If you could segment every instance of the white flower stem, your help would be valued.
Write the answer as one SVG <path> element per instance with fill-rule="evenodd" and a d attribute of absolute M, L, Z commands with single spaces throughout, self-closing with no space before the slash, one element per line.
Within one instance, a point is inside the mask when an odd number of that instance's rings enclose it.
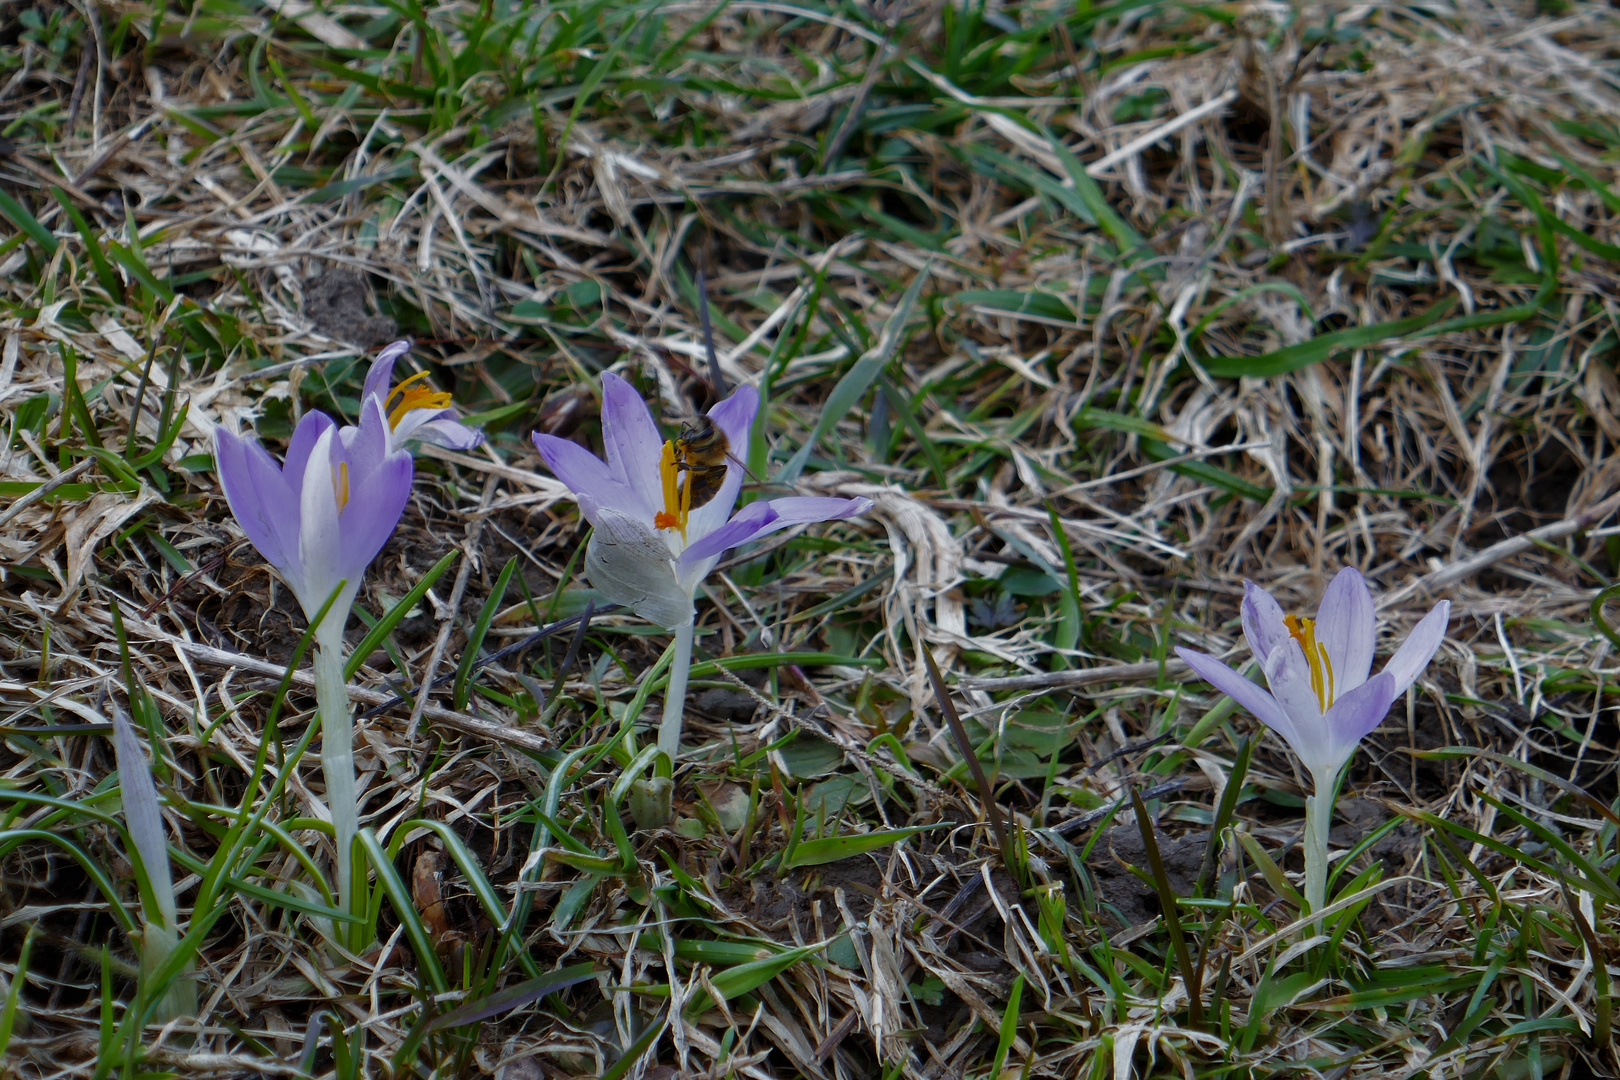
<path fill-rule="evenodd" d="M 678 757 L 684 717 L 684 708 L 694 640 L 694 622 L 689 622 L 676 629 L 675 652 L 668 675 L 663 713 L 658 736 L 658 747 L 674 763 Z"/>
<path fill-rule="evenodd" d="M 1332 779 L 1325 783 L 1318 779 L 1315 794 L 1307 797 L 1304 843 L 1305 867 L 1305 901 L 1312 914 L 1319 913 L 1325 905 L 1328 864 L 1329 831 L 1331 826 L 1334 783 Z M 1313 922 L 1312 933 L 1320 930 L 1321 922 Z"/>
<path fill-rule="evenodd" d="M 358 832 L 359 818 L 353 750 L 353 723 L 344 674 L 344 654 L 340 621 L 335 633 L 325 629 L 332 621 L 330 613 L 328 619 L 317 632 L 314 658 L 317 698 L 322 727 L 322 760 L 328 805 L 334 825 L 336 845 L 336 886 L 340 909 L 364 916 L 364 897 L 355 895 L 351 862 L 354 841 Z M 356 924 L 348 924 L 338 935 L 354 941 Z"/>

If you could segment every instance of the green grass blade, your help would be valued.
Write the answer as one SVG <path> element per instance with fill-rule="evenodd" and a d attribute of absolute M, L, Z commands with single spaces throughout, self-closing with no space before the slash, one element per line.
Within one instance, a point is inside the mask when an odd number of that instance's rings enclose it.
<path fill-rule="evenodd" d="M 490 594 L 487 598 L 465 644 L 455 683 L 453 702 L 456 711 L 463 711 L 467 704 L 471 671 L 493 619 L 499 608 L 517 565 L 518 556 L 513 556 L 505 564 Z"/>
<path fill-rule="evenodd" d="M 54 255 L 58 246 L 58 239 L 13 197 L 0 189 L 0 213 L 36 242 L 47 255 Z"/>
<path fill-rule="evenodd" d="M 1229 356 L 1212 358 L 1200 364 L 1209 375 L 1228 378 L 1249 377 L 1272 377 L 1297 370 L 1344 352 L 1365 348 L 1389 340 L 1405 337 L 1435 326 L 1456 304 L 1456 297 L 1447 297 L 1420 314 L 1369 326 L 1351 327 L 1313 337 L 1305 341 L 1254 357 Z"/>
<path fill-rule="evenodd" d="M 110 298 L 117 302 L 123 295 L 123 285 L 109 262 L 93 229 L 68 195 L 61 188 L 53 187 L 52 193 L 79 233 L 91 261 L 98 280 Z"/>
<path fill-rule="evenodd" d="M 34 923 L 28 927 L 7 991 L 3 1009 L 0 1009 L 0 1054 L 8 1048 L 18 1012 L 22 987 L 26 982 L 30 964 L 33 945 L 40 931 L 40 924 Z"/>
<path fill-rule="evenodd" d="M 396 627 L 419 602 L 426 593 L 448 569 L 462 553 L 460 548 L 449 551 L 395 604 L 378 621 L 355 648 L 345 665 L 344 678 L 350 679 Z"/>
<path fill-rule="evenodd" d="M 832 837 L 801 841 L 789 853 L 784 855 L 780 865 L 781 870 L 824 864 L 885 847 L 932 828 L 942 827 L 943 823 L 929 826 L 911 826 L 863 834 Z"/>
<path fill-rule="evenodd" d="M 431 937 L 421 920 L 410 893 L 378 839 L 373 828 L 362 828 L 357 838 L 376 874 L 379 882 L 402 926 L 416 956 L 420 975 L 433 991 L 443 994 L 449 991 L 449 984 L 437 957 Z"/>
<path fill-rule="evenodd" d="M 857 406 L 887 365 L 901 343 L 913 309 L 929 274 L 927 267 L 917 273 L 883 328 L 878 341 L 858 359 L 839 381 L 828 396 L 814 428 L 798 450 L 773 479 L 774 483 L 791 485 L 796 481 L 819 441 Z"/>
<path fill-rule="evenodd" d="M 468 1002 L 436 1018 L 427 1025 L 427 1031 L 432 1032 L 478 1023 L 532 1003 L 549 994 L 595 978 L 599 972 L 595 963 L 586 962 L 573 965 L 535 977 L 482 998 Z"/>
<path fill-rule="evenodd" d="M 1008 1054 L 1017 1039 L 1018 1024 L 1022 993 L 1025 985 L 1025 976 L 1021 971 L 1016 977 L 1012 985 L 1000 1025 L 996 1052 L 988 1076 L 994 1078 L 1000 1078 Z"/>

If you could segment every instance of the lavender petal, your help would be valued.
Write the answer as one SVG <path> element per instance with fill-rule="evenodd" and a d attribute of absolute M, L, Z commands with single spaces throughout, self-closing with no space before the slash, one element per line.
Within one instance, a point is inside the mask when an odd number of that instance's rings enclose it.
<path fill-rule="evenodd" d="M 1245 581 L 1245 596 L 1241 607 L 1242 619 L 1245 636 L 1256 659 L 1263 661 L 1273 653 L 1281 643 L 1290 637 L 1281 607 L 1271 595 L 1251 581 Z"/>
<path fill-rule="evenodd" d="M 1331 661 L 1335 693 L 1340 696 L 1363 684 L 1370 673 L 1376 642 L 1376 617 L 1372 594 L 1360 572 L 1353 567 L 1345 567 L 1333 579 L 1323 596 L 1315 624 L 1316 640 L 1324 646 Z"/>
<path fill-rule="evenodd" d="M 255 441 L 239 437 L 220 427 L 215 430 L 216 464 L 217 474 L 233 514 L 254 547 L 292 583 L 302 577 L 297 562 L 300 513 L 298 500 L 270 455 Z"/>
<path fill-rule="evenodd" d="M 1314 773 L 1330 767 L 1335 772 L 1352 756 L 1361 739 L 1379 726 L 1386 717 L 1393 702 L 1400 695 L 1395 681 L 1386 670 L 1339 698 L 1324 718 L 1324 726 L 1328 735 L 1329 751 L 1319 762 L 1314 763 L 1301 754 L 1301 758 Z"/>
<path fill-rule="evenodd" d="M 659 472 L 659 459 L 664 442 L 646 404 L 627 381 L 611 373 L 605 373 L 602 382 L 603 395 L 602 418 L 604 444 L 607 464 L 619 481 L 635 490 L 646 509 L 649 522 L 653 512 L 663 507 L 662 483 Z"/>
<path fill-rule="evenodd" d="M 282 471 L 290 490 L 295 492 L 301 489 L 302 480 L 310 454 L 322 435 L 337 425 L 326 413 L 308 412 L 300 419 L 289 445 Z"/>
<path fill-rule="evenodd" d="M 686 569 L 694 564 L 719 555 L 729 548 L 745 542 L 757 535 L 762 535 L 779 519 L 770 501 L 760 501 L 747 505 L 727 522 L 688 545 L 679 558 L 679 569 Z"/>
<path fill-rule="evenodd" d="M 679 559 L 684 566 L 720 554 L 729 548 L 753 541 L 780 530 L 798 525 L 849 518 L 866 512 L 873 504 L 867 498 L 786 497 L 766 502 L 752 503 L 739 512 L 731 521 L 688 547 Z"/>
<path fill-rule="evenodd" d="M 412 410 L 403 416 L 394 431 L 393 444 L 398 447 L 411 438 L 454 450 L 463 451 L 474 449 L 483 443 L 485 436 L 481 429 L 463 424 L 457 417 L 455 410 L 446 408 L 438 410 L 426 409 Z"/>
<path fill-rule="evenodd" d="M 412 343 L 408 338 L 392 343 L 384 348 L 373 362 L 369 371 L 363 387 L 362 400 L 373 396 L 385 401 L 390 391 L 393 368 L 397 360 L 409 353 Z"/>
<path fill-rule="evenodd" d="M 334 445 L 331 465 L 335 468 L 341 460 L 348 463 L 352 479 L 369 475 L 382 467 L 384 462 L 393 454 L 390 426 L 384 414 L 381 401 L 375 397 L 362 400 L 358 426 L 347 426 L 339 430 L 340 443 Z"/>
<path fill-rule="evenodd" d="M 1293 746 L 1299 736 L 1294 721 L 1271 694 L 1213 656 L 1183 647 L 1177 647 L 1177 655 L 1189 665 L 1198 676 L 1232 699 L 1263 723 L 1274 730 Z"/>
<path fill-rule="evenodd" d="M 652 522 L 653 508 L 645 505 L 639 493 L 620 481 L 608 466 L 584 448 L 568 440 L 542 433 L 533 433 L 533 441 L 543 460 L 552 473 L 578 496 L 590 493 L 590 506 L 584 498 L 579 500 L 581 508 L 593 525 L 598 523 L 592 508 L 603 505 L 612 507 L 622 513 Z"/>
<path fill-rule="evenodd" d="M 365 571 L 395 531 L 409 499 L 414 477 L 414 461 L 410 454 L 402 451 L 392 455 L 369 474 L 351 475 L 348 503 L 338 512 L 342 534 L 342 554 L 338 574 L 357 585 Z"/>
<path fill-rule="evenodd" d="M 1443 599 L 1419 623 L 1384 667 L 1383 672 L 1394 679 L 1396 696 L 1404 693 L 1428 664 L 1444 640 L 1449 618 L 1449 601 Z"/>

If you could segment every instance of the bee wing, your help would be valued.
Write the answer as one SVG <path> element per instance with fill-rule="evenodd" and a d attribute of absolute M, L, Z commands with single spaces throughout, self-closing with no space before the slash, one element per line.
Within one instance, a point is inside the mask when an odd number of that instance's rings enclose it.
<path fill-rule="evenodd" d="M 585 572 L 592 585 L 610 601 L 627 606 L 650 622 L 668 628 L 684 625 L 693 619 L 693 599 L 676 579 L 673 560 L 668 546 L 658 534 L 637 520 L 616 511 L 604 508 L 599 510 L 595 530 L 587 547 Z"/>

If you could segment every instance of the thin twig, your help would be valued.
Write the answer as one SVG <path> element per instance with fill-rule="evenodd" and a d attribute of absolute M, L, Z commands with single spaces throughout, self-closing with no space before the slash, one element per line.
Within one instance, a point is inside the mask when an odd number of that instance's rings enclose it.
<path fill-rule="evenodd" d="M 46 482 L 39 487 L 21 496 L 8 507 L 4 513 L 0 513 L 0 527 L 7 525 L 22 511 L 43 499 L 67 483 L 86 473 L 96 461 L 93 457 L 88 457 Z"/>
<path fill-rule="evenodd" d="M 1406 584 L 1384 595 L 1378 602 L 1379 609 L 1392 607 L 1412 596 L 1421 593 L 1432 595 L 1473 575 L 1502 560 L 1527 551 L 1543 543 L 1569 536 L 1593 526 L 1620 508 L 1620 492 L 1616 492 L 1588 509 L 1559 521 L 1501 541 L 1475 554 L 1456 561 Z"/>
<path fill-rule="evenodd" d="M 442 624 L 420 681 L 418 695 L 406 732 L 406 739 L 414 739 L 433 687 L 434 678 L 447 646 L 449 637 L 456 624 L 461 603 L 477 556 L 476 545 L 486 519 L 480 514 L 468 525 L 466 538 L 463 545 L 465 553 L 447 605 L 449 613 Z M 500 478 L 494 475 L 487 475 L 479 510 L 488 509 Z"/>
<path fill-rule="evenodd" d="M 979 791 L 982 814 L 989 822 L 997 839 L 999 853 L 1004 867 L 1016 881 L 1020 876 L 1013 862 L 1009 830 L 1002 817 L 1002 810 L 995 799 L 993 790 L 955 708 L 938 667 L 927 648 L 921 649 L 938 705 L 974 778 Z"/>

